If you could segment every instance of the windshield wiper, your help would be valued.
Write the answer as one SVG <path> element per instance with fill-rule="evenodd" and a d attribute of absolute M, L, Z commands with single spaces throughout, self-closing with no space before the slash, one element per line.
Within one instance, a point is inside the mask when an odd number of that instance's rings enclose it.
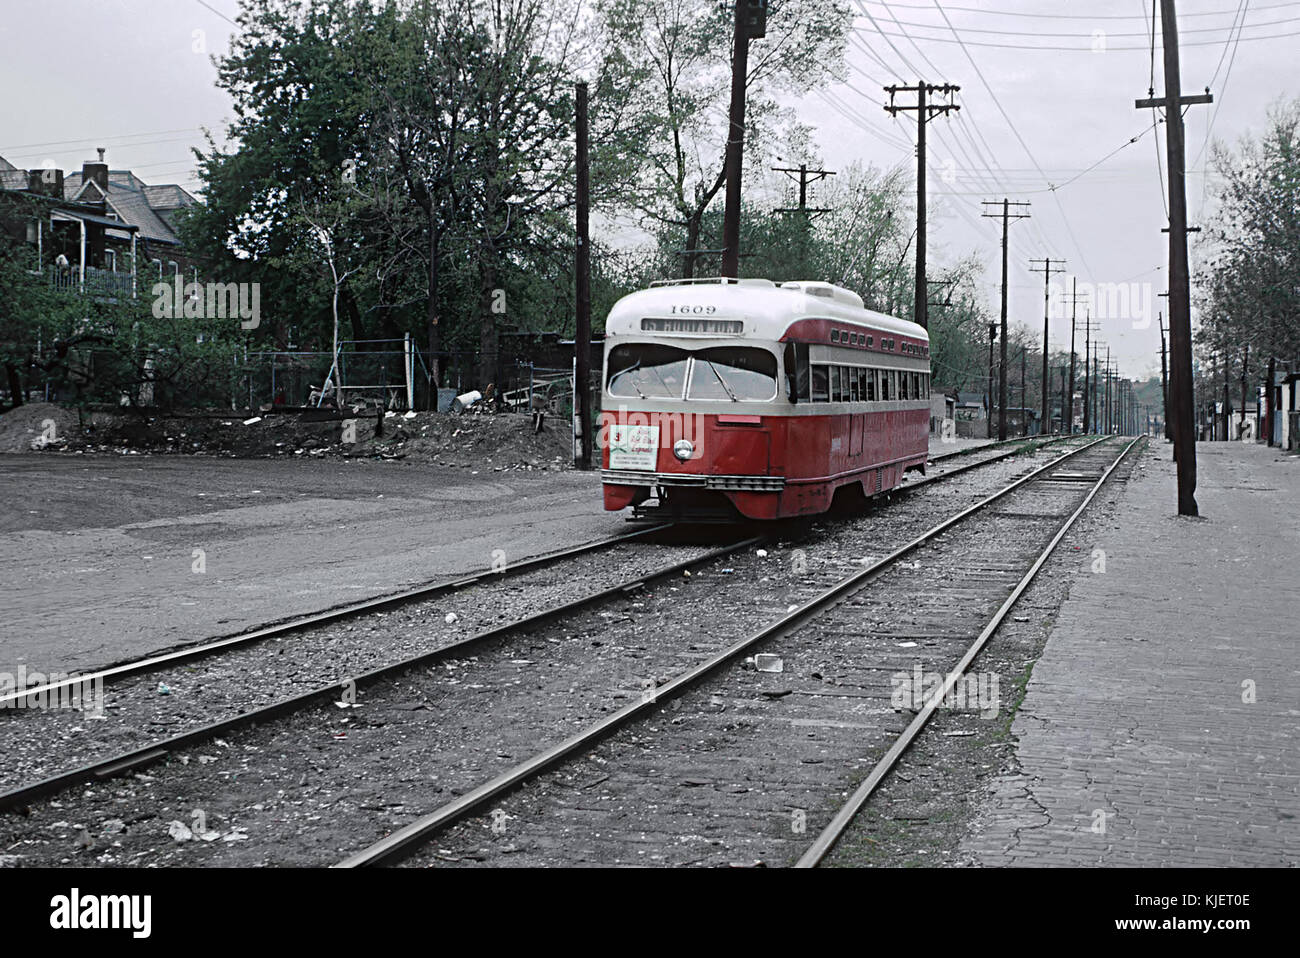
<path fill-rule="evenodd" d="M 642 392 L 631 374 L 641 367 L 639 361 L 638 363 L 623 370 L 618 375 L 619 379 L 626 378 L 627 382 L 637 393 L 639 398 L 644 399 L 648 398 Z M 611 389 L 613 384 L 611 380 Z"/>
<path fill-rule="evenodd" d="M 731 402 L 738 402 L 738 398 L 720 374 L 711 361 L 704 360 L 711 370 L 730 398 Z"/>

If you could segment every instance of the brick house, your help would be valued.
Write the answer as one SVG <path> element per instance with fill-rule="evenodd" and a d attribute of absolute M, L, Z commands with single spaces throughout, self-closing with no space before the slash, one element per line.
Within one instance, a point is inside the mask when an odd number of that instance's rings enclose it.
<path fill-rule="evenodd" d="M 177 233 L 178 213 L 199 201 L 177 184 L 147 185 L 128 170 L 110 170 L 100 148 L 98 160 L 84 163 L 81 172 L 65 175 L 61 169 L 20 170 L 0 157 L 0 230 L 32 247 L 32 270 L 45 275 L 54 287 L 139 295 L 159 281 L 197 281 L 198 265 L 185 251 Z"/>

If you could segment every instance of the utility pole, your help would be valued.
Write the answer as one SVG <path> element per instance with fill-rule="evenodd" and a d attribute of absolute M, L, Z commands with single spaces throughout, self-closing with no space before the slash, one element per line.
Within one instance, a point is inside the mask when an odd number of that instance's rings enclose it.
<path fill-rule="evenodd" d="M 1111 400 L 1110 349 L 1107 345 L 1106 358 L 1104 370 L 1103 407 L 1103 426 L 1104 434 L 1109 435 L 1111 431 Z"/>
<path fill-rule="evenodd" d="M 1091 397 L 1093 382 L 1093 376 L 1090 363 L 1092 354 L 1090 337 L 1094 327 L 1088 310 L 1086 314 L 1085 327 L 1085 355 L 1084 372 L 1085 376 L 1083 418 L 1082 428 L 1084 433 L 1092 432 L 1094 427 L 1095 410 L 1091 401 Z"/>
<path fill-rule="evenodd" d="M 1060 403 L 1061 415 L 1061 432 L 1068 432 L 1067 425 L 1066 400 L 1067 376 L 1068 367 L 1064 365 L 1061 368 L 1061 399 Z M 1072 427 L 1072 423 L 1068 424 Z"/>
<path fill-rule="evenodd" d="M 883 108 L 894 117 L 900 112 L 916 110 L 918 129 L 916 271 L 913 321 L 928 329 L 928 296 L 926 284 L 926 125 L 931 116 L 961 109 L 953 103 L 935 104 L 927 103 L 927 93 L 936 93 L 949 97 L 961 90 L 959 86 L 950 84 L 936 85 L 920 81 L 914 86 L 902 86 L 892 85 L 884 88 L 890 97 L 890 102 Z M 896 93 L 915 92 L 918 99 L 916 105 L 894 105 Z"/>
<path fill-rule="evenodd" d="M 578 431 L 575 467 L 588 471 L 592 466 L 591 443 L 594 435 L 590 381 L 591 323 L 589 220 L 590 200 L 588 104 L 588 88 L 586 82 L 577 82 L 576 87 L 576 252 L 575 256 L 576 300 L 575 371 L 574 393 Z"/>
<path fill-rule="evenodd" d="M 1062 265 L 1052 268 L 1053 261 L 1050 257 L 1044 260 L 1031 260 L 1030 272 L 1036 272 L 1040 271 L 1031 264 L 1039 262 L 1043 263 L 1044 284 L 1044 324 L 1043 347 L 1042 378 L 1043 389 L 1041 414 L 1042 420 L 1045 424 L 1050 422 L 1050 410 L 1049 406 L 1050 386 L 1048 376 L 1049 350 L 1050 278 L 1053 273 L 1064 273 L 1064 261 L 1058 260 L 1054 261 Z"/>
<path fill-rule="evenodd" d="M 1158 324 L 1161 332 L 1162 408 L 1163 430 L 1164 438 L 1172 440 L 1172 429 L 1169 416 L 1168 365 L 1166 333 L 1162 314 L 1158 314 Z"/>
<path fill-rule="evenodd" d="M 988 323 L 989 333 L 989 367 L 988 386 L 986 390 L 987 416 L 987 427 L 986 434 L 987 438 L 992 438 L 992 384 L 994 376 L 993 357 L 993 348 L 998 328 L 996 324 Z"/>
<path fill-rule="evenodd" d="M 747 66 L 749 41 L 765 36 L 767 1 L 763 0 L 734 0 L 735 8 L 733 46 L 731 95 L 725 161 L 725 173 L 726 185 L 721 276 L 737 278 L 739 269 L 739 244 L 741 201 L 741 179 L 743 164 L 743 145 L 745 126 L 745 105 L 748 70 Z"/>
<path fill-rule="evenodd" d="M 1244 433 L 1247 399 L 1247 380 L 1249 360 L 1249 343 L 1245 347 L 1243 356 L 1241 380 L 1241 397 L 1240 420 L 1239 434 Z"/>
<path fill-rule="evenodd" d="M 1005 197 L 1001 202 L 1002 210 L 1000 214 L 984 212 L 980 215 L 985 218 L 996 218 L 1000 216 L 1002 220 L 1002 247 L 1001 327 L 1001 363 L 999 381 L 999 417 L 998 440 L 1006 440 L 1007 434 L 1005 411 L 1007 403 L 1008 333 L 1007 327 L 1008 307 L 1008 224 L 1011 219 L 1029 218 L 1029 213 L 1010 213 L 1010 206 L 1028 207 L 1031 203 L 1021 201 L 1013 202 Z M 997 201 L 983 201 L 983 206 L 992 204 L 996 207 Z"/>
<path fill-rule="evenodd" d="M 1075 345 L 1077 314 L 1077 306 L 1079 299 L 1077 288 L 1077 277 L 1072 277 L 1072 284 L 1071 303 L 1072 307 L 1071 318 L 1071 331 L 1068 400 L 1069 407 L 1068 418 L 1068 433 L 1073 435 L 1073 398 L 1075 390 L 1075 364 L 1076 358 Z"/>
<path fill-rule="evenodd" d="M 798 206 L 793 208 L 780 208 L 776 212 L 785 213 L 799 213 L 803 215 L 805 227 L 814 215 L 831 212 L 831 208 L 808 208 L 807 203 L 807 189 L 809 184 L 829 176 L 836 175 L 835 171 L 815 170 L 809 170 L 805 164 L 801 164 L 798 168 L 770 168 L 775 172 L 782 172 L 793 179 L 796 173 L 799 187 Z"/>
<path fill-rule="evenodd" d="M 1022 425 L 1022 437 L 1028 435 L 1028 423 L 1026 403 L 1026 386 L 1027 372 L 1026 368 L 1027 358 L 1027 346 L 1022 344 L 1020 352 L 1021 364 L 1020 387 L 1020 402 Z"/>
<path fill-rule="evenodd" d="M 1185 169 L 1185 136 L 1182 106 L 1213 101 L 1208 89 L 1203 95 L 1182 96 L 1175 0 L 1160 0 L 1164 70 L 1165 97 L 1156 98 L 1152 89 L 1147 99 L 1134 101 L 1137 109 L 1165 107 L 1166 149 L 1168 167 L 1170 332 L 1172 360 L 1170 382 L 1174 445 L 1178 484 L 1178 514 L 1192 516 L 1199 515 L 1195 497 L 1196 473 L 1190 306 Z"/>

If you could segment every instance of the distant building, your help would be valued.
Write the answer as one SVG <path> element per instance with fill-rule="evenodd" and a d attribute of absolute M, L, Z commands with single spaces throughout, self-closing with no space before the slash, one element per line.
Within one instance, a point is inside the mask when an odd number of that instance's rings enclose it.
<path fill-rule="evenodd" d="M 31 270 L 47 276 L 51 286 L 117 293 L 147 294 L 153 283 L 178 279 L 182 282 L 198 280 L 198 264 L 186 252 L 177 233 L 178 213 L 200 201 L 176 184 L 147 185 L 129 170 L 110 170 L 100 149 L 98 161 L 85 162 L 80 172 L 67 175 L 56 169 L 20 170 L 0 157 L 0 230 L 32 247 Z"/>
<path fill-rule="evenodd" d="M 970 392 L 957 392 L 954 408 L 954 417 L 956 424 L 956 433 L 959 438 L 988 438 L 988 410 L 985 394 Z"/>
<path fill-rule="evenodd" d="M 1038 435 L 1041 431 L 1041 415 L 1040 410 L 1020 407 L 1008 407 L 1005 411 L 1007 423 L 1007 435 L 1012 438 L 1029 435 Z"/>
<path fill-rule="evenodd" d="M 932 394 L 931 399 L 930 428 L 931 434 L 939 435 L 943 434 L 944 422 L 953 419 L 956 405 L 956 393 L 946 394 L 937 392 Z"/>

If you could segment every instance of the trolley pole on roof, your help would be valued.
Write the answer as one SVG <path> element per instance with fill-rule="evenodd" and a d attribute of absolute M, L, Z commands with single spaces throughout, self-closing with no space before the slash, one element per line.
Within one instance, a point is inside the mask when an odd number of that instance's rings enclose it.
<path fill-rule="evenodd" d="M 577 443 L 575 462 L 577 468 L 586 470 L 592 467 L 591 443 L 594 432 L 592 418 L 590 381 L 591 325 L 589 223 L 589 202 L 588 86 L 584 81 L 576 83 L 576 234 L 575 260 L 576 302 L 574 409 L 577 419 Z"/>
<path fill-rule="evenodd" d="M 1023 201 L 1012 202 L 1005 198 L 1001 201 L 1002 213 L 981 213 L 982 218 L 1002 218 L 1002 277 L 1001 300 L 1001 363 L 999 381 L 999 404 L 1000 416 L 998 432 L 998 440 L 1007 440 L 1007 429 L 1005 421 L 1005 410 L 1007 406 L 1008 333 L 1007 326 L 1008 300 L 1008 224 L 1010 219 L 1029 218 L 1029 213 L 1010 213 L 1010 206 L 1027 207 L 1031 204 Z M 983 201 L 983 206 L 992 204 L 996 207 L 997 201 Z"/>
<path fill-rule="evenodd" d="M 917 239 L 914 312 L 913 321 L 928 329 L 928 298 L 926 280 L 926 124 L 934 114 L 944 114 L 961 108 L 951 102 L 944 104 L 927 104 L 927 93 L 937 93 L 950 97 L 961 90 L 959 86 L 950 84 L 936 85 L 919 81 L 915 86 L 889 86 L 883 88 L 890 96 L 890 102 L 883 108 L 894 116 L 901 111 L 916 110 L 918 129 L 917 162 Z M 894 105 L 895 95 L 901 92 L 916 93 L 917 101 L 916 105 Z"/>
<path fill-rule="evenodd" d="M 738 278 L 740 253 L 739 244 L 741 205 L 741 186 L 749 41 L 765 36 L 767 0 L 734 0 L 735 11 L 733 45 L 731 96 L 725 158 L 725 179 L 726 183 L 721 276 Z"/>

